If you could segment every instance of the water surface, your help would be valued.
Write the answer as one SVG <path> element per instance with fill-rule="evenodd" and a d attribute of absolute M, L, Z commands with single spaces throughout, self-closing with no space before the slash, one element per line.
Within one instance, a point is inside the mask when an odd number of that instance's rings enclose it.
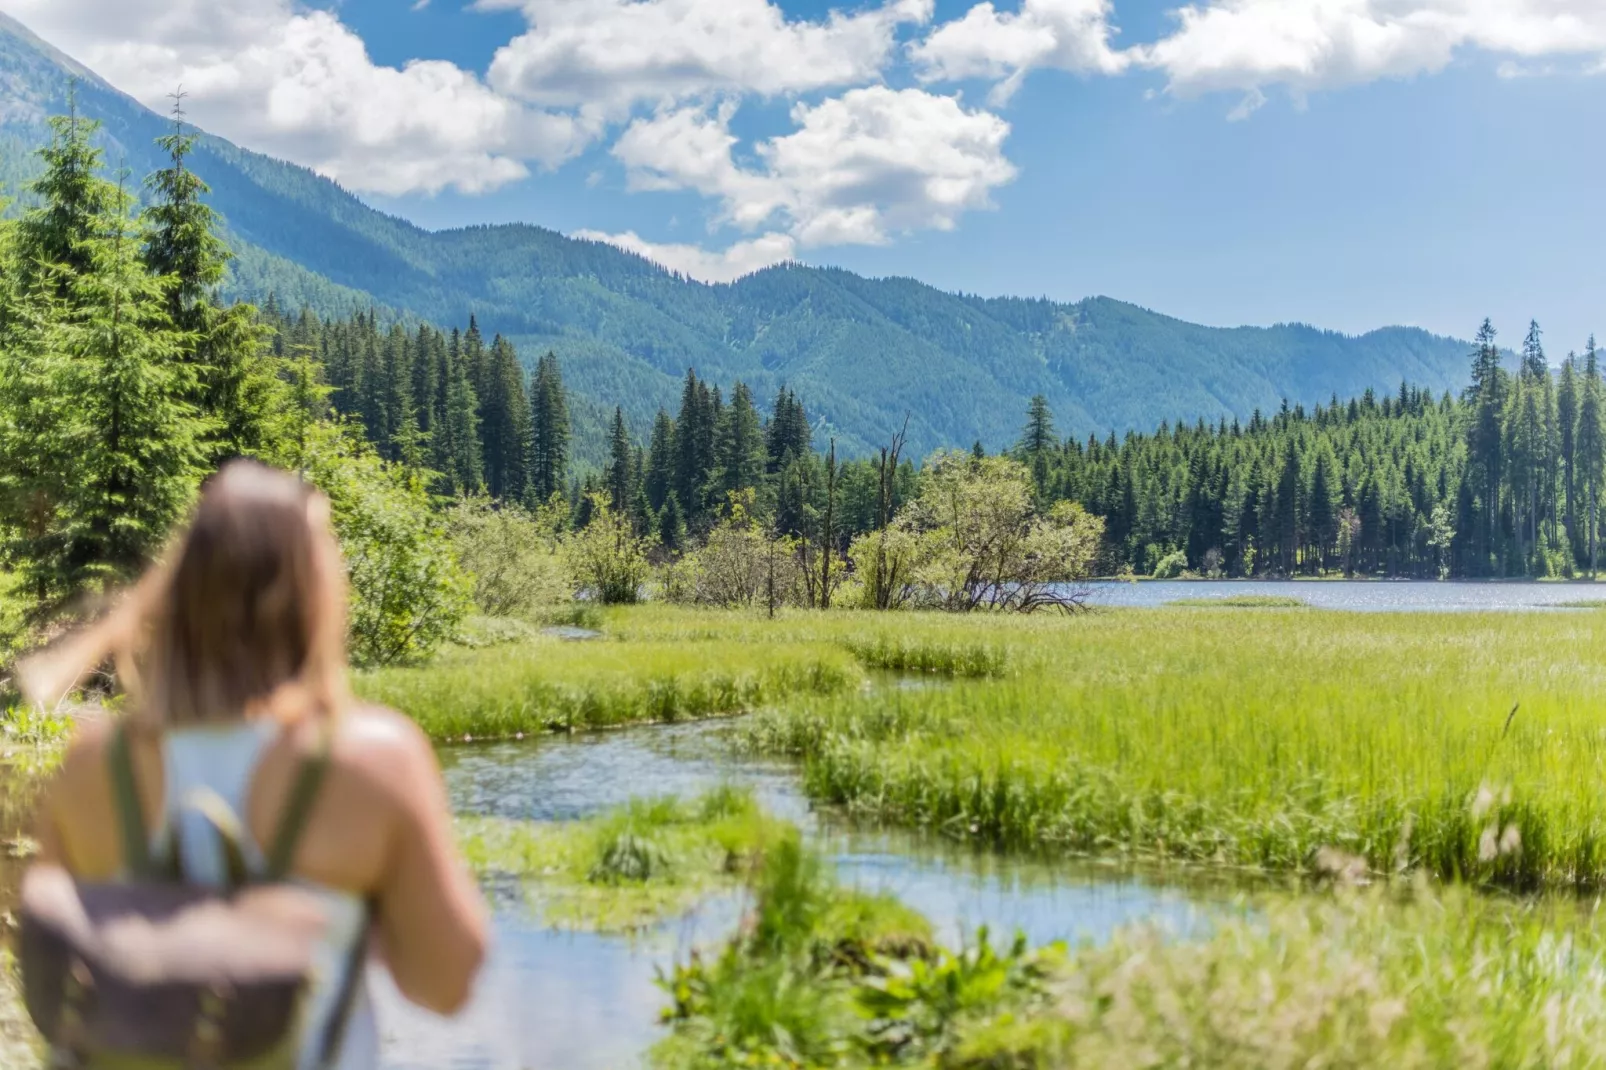
<path fill-rule="evenodd" d="M 1606 598 L 1606 587 L 1591 583 L 1369 581 L 1228 581 L 1176 581 L 1102 582 L 1094 585 L 1089 604 L 1114 607 L 1155 608 L 1180 600 L 1209 600 L 1248 596 L 1291 596 L 1319 609 L 1371 612 L 1440 612 L 1554 610 L 1566 608 L 1564 604 Z"/>
<path fill-rule="evenodd" d="M 457 812 L 521 819 L 572 821 L 642 795 L 694 795 L 724 782 L 748 785 L 771 812 L 798 822 L 835 863 L 841 880 L 866 890 L 892 892 L 932 920 L 943 940 L 957 944 L 985 924 L 1006 938 L 1020 929 L 1034 942 L 1102 940 L 1122 924 L 1146 919 L 1179 934 L 1195 932 L 1232 899 L 1233 888 L 1219 879 L 1194 885 L 1097 864 L 1057 865 L 1010 858 L 906 834 L 855 832 L 810 811 L 791 765 L 732 757 L 719 738 L 730 726 L 714 722 L 448 750 L 441 761 Z M 643 1053 L 663 1034 L 655 1022 L 663 998 L 653 982 L 657 971 L 697 947 L 713 946 L 730 933 L 742 906 L 732 898 L 717 900 L 636 939 L 544 929 L 514 889 L 493 889 L 496 911 L 494 952 L 472 1004 L 461 1018 L 448 1023 L 406 1007 L 385 978 L 374 971 L 389 1070 L 447 1067 L 469 1070 L 612 1070 L 640 1065 Z"/>

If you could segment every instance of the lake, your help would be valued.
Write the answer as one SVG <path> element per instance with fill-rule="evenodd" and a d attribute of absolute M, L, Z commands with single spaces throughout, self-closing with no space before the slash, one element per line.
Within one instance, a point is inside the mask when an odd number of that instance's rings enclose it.
<path fill-rule="evenodd" d="M 1599 599 L 1606 603 L 1606 586 L 1589 583 L 1375 581 L 1226 581 L 1166 581 L 1102 582 L 1093 585 L 1089 604 L 1104 607 L 1156 608 L 1181 600 L 1209 600 L 1248 596 L 1285 596 L 1299 599 L 1314 608 L 1364 612 L 1436 612 L 1562 610 L 1569 603 Z"/>

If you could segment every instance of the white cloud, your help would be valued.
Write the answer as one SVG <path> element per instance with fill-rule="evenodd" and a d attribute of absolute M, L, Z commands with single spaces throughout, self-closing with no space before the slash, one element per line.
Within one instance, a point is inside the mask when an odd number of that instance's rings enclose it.
<path fill-rule="evenodd" d="M 991 1 L 974 6 L 961 18 L 943 25 L 909 50 L 925 82 L 982 79 L 998 82 L 992 99 L 999 104 L 1011 96 L 1027 73 L 1037 68 L 1056 68 L 1077 73 L 1113 75 L 1123 72 L 1129 64 L 1129 55 L 1110 46 L 1112 5 L 1110 0 L 1024 0 L 1017 13 L 1000 13 Z"/>
<path fill-rule="evenodd" d="M 878 79 L 895 43 L 896 29 L 903 24 L 929 21 L 934 0 L 890 0 L 883 6 L 852 14 L 832 13 L 825 21 L 792 21 L 770 0 L 480 0 L 480 8 L 516 8 L 523 12 L 531 28 L 498 51 L 489 73 L 490 83 L 500 91 L 544 106 L 579 107 L 614 116 L 626 114 L 635 103 L 660 104 L 713 94 L 754 94 L 770 96 L 867 83 Z"/>
<path fill-rule="evenodd" d="M 618 140 L 613 153 L 626 165 L 632 189 L 690 189 L 721 200 L 720 221 L 753 231 L 781 217 L 799 246 L 883 243 L 896 233 L 925 229 L 951 230 L 964 212 L 990 207 L 992 190 L 1013 180 L 1017 171 L 1002 153 L 1010 125 L 992 113 L 965 109 L 956 98 L 872 85 L 814 105 L 798 104 L 791 112 L 796 131 L 756 145 L 757 167 L 743 167 L 732 155 L 738 140 L 729 132 L 730 109 L 683 108 L 635 121 Z"/>
<path fill-rule="evenodd" d="M 1134 50 L 1136 61 L 1165 73 L 1171 93 L 1189 95 L 1222 90 L 1252 92 L 1279 85 L 1298 93 L 1442 71 L 1461 49 L 1478 49 L 1528 60 L 1564 56 L 1591 58 L 1606 55 L 1606 4 L 1598 0 L 1214 0 L 1180 8 L 1178 30 L 1153 44 Z"/>
<path fill-rule="evenodd" d="M 552 166 L 578 152 L 596 131 L 576 118 L 534 111 L 491 90 L 475 75 L 444 61 L 417 61 L 398 69 L 373 63 L 361 39 L 328 11 L 298 11 L 289 0 L 0 0 L 0 7 L 147 105 L 165 110 L 168 95 L 182 84 L 190 117 L 202 127 L 258 150 L 304 164 L 357 190 L 387 194 L 440 191 L 448 186 L 479 193 L 526 176 L 530 162 Z"/>
<path fill-rule="evenodd" d="M 637 254 L 665 267 L 701 281 L 712 283 L 730 282 L 768 267 L 795 259 L 796 243 L 789 235 L 771 232 L 747 241 L 739 242 L 722 251 L 710 251 L 694 245 L 652 243 L 641 238 L 634 232 L 615 234 L 583 230 L 570 235 L 579 239 L 604 242 Z"/>

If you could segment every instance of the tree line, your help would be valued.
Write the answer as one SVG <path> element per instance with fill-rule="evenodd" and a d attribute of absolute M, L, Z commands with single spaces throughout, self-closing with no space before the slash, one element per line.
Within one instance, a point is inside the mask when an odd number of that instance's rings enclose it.
<path fill-rule="evenodd" d="M 1395 396 L 1366 395 L 1308 409 L 1297 405 L 1247 421 L 1162 425 L 1157 432 L 1072 442 L 1057 438 L 1046 402 L 1034 400 L 1014 454 L 1030 467 L 1043 500 L 1075 500 L 1106 519 L 1106 568 L 1144 574 L 1181 572 L 1235 576 L 1287 576 L 1335 573 L 1423 578 L 1481 578 L 1595 575 L 1599 564 L 1606 450 L 1600 356 L 1593 338 L 1554 369 L 1548 364 L 1538 323 L 1531 324 L 1514 368 L 1507 367 L 1493 325 L 1484 322 L 1470 358 L 1471 386 L 1460 396 L 1439 396 L 1403 384 Z"/>

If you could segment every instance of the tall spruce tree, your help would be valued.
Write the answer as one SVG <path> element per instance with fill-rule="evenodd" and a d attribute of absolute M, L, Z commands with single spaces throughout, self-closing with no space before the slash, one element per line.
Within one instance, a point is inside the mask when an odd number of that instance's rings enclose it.
<path fill-rule="evenodd" d="M 714 442 L 716 418 L 714 400 L 705 384 L 699 381 L 694 370 L 689 369 L 684 382 L 680 410 L 675 422 L 676 473 L 674 491 L 689 529 L 697 527 L 706 507 L 707 488 L 714 463 Z"/>
<path fill-rule="evenodd" d="M 44 607 L 60 606 L 82 593 L 129 580 L 149 563 L 193 497 L 204 469 L 203 440 L 212 428 L 193 403 L 194 369 L 181 359 L 184 339 L 168 316 L 169 278 L 149 275 L 142 262 L 129 213 L 133 201 L 119 188 L 110 188 L 98 196 L 108 209 L 90 226 L 95 235 L 77 242 L 66 261 L 45 266 L 59 295 L 40 294 L 52 314 L 42 319 L 45 335 L 40 348 L 57 356 L 48 365 L 62 420 L 47 442 L 8 444 L 27 453 L 21 464 L 39 477 L 38 487 L 52 487 L 46 515 L 36 514 L 16 529 L 22 534 L 13 550 L 21 571 Z"/>
<path fill-rule="evenodd" d="M 494 340 L 488 355 L 484 379 L 486 395 L 481 401 L 485 480 L 491 497 L 512 501 L 523 500 L 527 492 L 530 460 L 532 412 L 524 387 L 524 376 L 513 345 L 499 334 Z"/>
<path fill-rule="evenodd" d="M 1472 410 L 1468 431 L 1467 450 L 1475 487 L 1482 505 L 1479 532 L 1473 544 L 1481 573 L 1490 571 L 1498 553 L 1501 492 L 1504 473 L 1503 442 L 1503 420 L 1508 390 L 1492 323 L 1487 318 L 1479 329 L 1472 361 L 1472 385 L 1468 394 Z"/>
<path fill-rule="evenodd" d="M 716 491 L 721 508 L 732 496 L 750 490 L 763 490 L 768 457 L 762 426 L 749 390 L 744 383 L 738 382 L 733 388 L 730 402 L 720 414 L 715 439 Z"/>
<path fill-rule="evenodd" d="M 171 131 L 157 141 L 169 157 L 169 165 L 146 179 L 151 201 L 143 214 L 145 266 L 154 274 L 170 280 L 167 290 L 168 317 L 181 336 L 180 358 L 194 366 L 196 384 L 193 402 L 216 425 L 207 445 L 212 464 L 235 455 L 260 453 L 268 446 L 269 430 L 280 407 L 279 381 L 273 367 L 262 356 L 262 339 L 255 308 L 241 303 L 226 307 L 214 304 L 213 293 L 223 280 L 232 254 L 219 235 L 220 220 L 204 199 L 211 189 L 187 164 L 196 137 L 184 122 L 181 94 L 175 94 Z"/>
<path fill-rule="evenodd" d="M 617 513 L 625 513 L 632 504 L 634 497 L 634 453 L 621 407 L 616 407 L 609 438 L 609 456 L 604 475 L 605 486 L 611 508 Z"/>
<path fill-rule="evenodd" d="M 1580 485 L 1583 495 L 1587 556 L 1591 578 L 1598 576 L 1599 526 L 1603 482 L 1606 478 L 1606 406 L 1595 340 L 1591 335 L 1585 353 L 1578 425 L 1575 435 Z"/>
<path fill-rule="evenodd" d="M 557 356 L 550 352 L 540 359 L 530 395 L 531 411 L 531 451 L 529 485 L 531 498 L 541 504 L 564 490 L 567 481 L 571 430 L 568 404 Z"/>
<path fill-rule="evenodd" d="M 649 504 L 655 512 L 662 510 L 674 490 L 675 468 L 674 437 L 674 422 L 665 410 L 660 409 L 655 419 L 648 451 L 644 481 Z"/>

